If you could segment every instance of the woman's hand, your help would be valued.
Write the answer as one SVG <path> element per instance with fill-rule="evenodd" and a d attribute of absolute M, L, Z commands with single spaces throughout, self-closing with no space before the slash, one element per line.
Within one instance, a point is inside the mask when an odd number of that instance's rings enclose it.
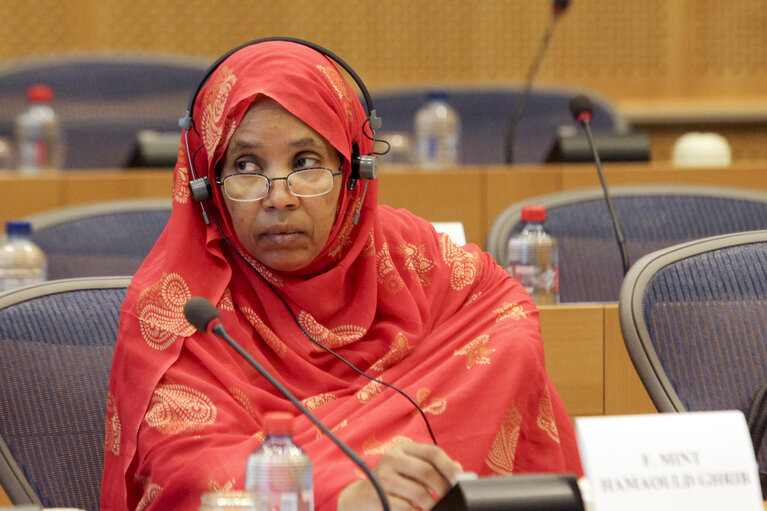
<path fill-rule="evenodd" d="M 440 448 L 434 445 L 405 441 L 397 444 L 386 452 L 379 460 L 373 472 L 386 494 L 391 511 L 410 510 L 429 510 L 451 487 L 451 482 L 462 470 L 461 464 L 453 460 Z M 354 482 L 342 490 L 338 499 L 337 511 L 379 511 L 383 509 L 380 499 L 373 485 L 368 479 Z"/>

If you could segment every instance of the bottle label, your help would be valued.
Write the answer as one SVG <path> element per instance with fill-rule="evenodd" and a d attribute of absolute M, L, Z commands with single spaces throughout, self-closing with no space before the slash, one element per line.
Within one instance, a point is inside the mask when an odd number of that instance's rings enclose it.
<path fill-rule="evenodd" d="M 542 271 L 535 265 L 510 262 L 506 268 L 509 274 L 517 280 L 533 298 L 538 304 L 549 303 L 558 303 L 559 283 L 559 271 L 558 266 L 549 266 Z"/>

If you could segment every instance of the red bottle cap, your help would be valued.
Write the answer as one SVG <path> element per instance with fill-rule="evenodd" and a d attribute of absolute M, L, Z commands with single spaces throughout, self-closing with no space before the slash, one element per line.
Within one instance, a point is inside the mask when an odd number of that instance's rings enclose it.
<path fill-rule="evenodd" d="M 26 94 L 27 100 L 32 103 L 50 103 L 53 99 L 54 96 L 53 91 L 48 85 L 42 84 L 34 84 L 27 87 Z"/>
<path fill-rule="evenodd" d="M 293 435 L 294 415 L 288 412 L 266 412 L 264 419 L 264 430 L 267 435 Z"/>
<path fill-rule="evenodd" d="M 530 205 L 522 208 L 521 213 L 521 220 L 524 222 L 545 222 L 546 218 L 546 211 L 545 207 L 536 205 Z"/>

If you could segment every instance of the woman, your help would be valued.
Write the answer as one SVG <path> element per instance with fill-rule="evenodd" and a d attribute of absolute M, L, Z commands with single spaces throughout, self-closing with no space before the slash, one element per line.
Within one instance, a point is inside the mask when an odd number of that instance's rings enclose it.
<path fill-rule="evenodd" d="M 272 410 L 296 412 L 295 408 L 233 350 L 217 338 L 198 332 L 183 318 L 183 306 L 191 296 L 204 296 L 218 306 L 228 333 L 372 467 L 394 509 L 428 509 L 449 489 L 451 480 L 463 470 L 485 475 L 581 470 L 571 424 L 545 369 L 537 309 L 522 287 L 477 246 L 458 247 L 426 221 L 404 211 L 377 205 L 377 182 L 350 180 L 353 145 L 364 154 L 371 152 L 365 111 L 330 59 L 305 45 L 277 40 L 243 47 L 221 63 L 198 95 L 194 108 L 195 130 L 189 131 L 189 153 L 183 142 L 175 170 L 173 211 L 167 228 L 133 280 L 123 307 L 108 401 L 102 509 L 197 509 L 201 493 L 243 488 L 246 458 L 263 441 L 263 414 Z M 302 415 L 297 416 L 295 440 L 313 460 L 316 509 L 380 509 L 378 497 L 359 469 Z M 191 153 L 195 170 L 213 183 L 207 223 L 189 191 Z M 409 394 L 424 414 L 397 392 L 355 371 L 327 350 L 334 351 L 362 371 Z"/>

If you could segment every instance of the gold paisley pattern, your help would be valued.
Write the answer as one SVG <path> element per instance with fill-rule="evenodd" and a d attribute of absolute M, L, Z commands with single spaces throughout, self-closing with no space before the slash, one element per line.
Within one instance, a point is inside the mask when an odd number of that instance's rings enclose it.
<path fill-rule="evenodd" d="M 222 119 L 224 112 L 226 102 L 237 79 L 232 69 L 227 66 L 221 66 L 212 78 L 210 84 L 205 91 L 202 103 L 204 107 L 201 118 L 201 133 L 203 138 L 203 142 L 208 158 L 212 158 L 214 152 L 223 132 L 223 126 Z"/>
<path fill-rule="evenodd" d="M 380 394 L 384 390 L 385 386 L 377 381 L 371 381 L 356 393 L 356 397 L 358 398 L 360 402 L 364 404 L 369 402 Z"/>
<path fill-rule="evenodd" d="M 520 434 L 522 419 L 522 415 L 514 405 L 507 413 L 500 430 L 493 442 L 490 451 L 486 460 L 486 464 L 495 472 L 502 475 L 507 475 L 513 472 L 515 456 Z"/>
<path fill-rule="evenodd" d="M 408 243 L 403 243 L 396 250 L 405 256 L 404 267 L 416 273 L 418 279 L 422 286 L 427 286 L 431 283 L 431 279 L 428 274 L 435 266 L 434 262 L 425 257 L 425 249 L 424 245 L 418 246 Z"/>
<path fill-rule="evenodd" d="M 387 244 L 384 243 L 380 251 L 376 254 L 378 281 L 382 285 L 384 289 L 393 294 L 403 289 L 405 285 L 401 277 L 397 272 L 391 257 Z"/>
<path fill-rule="evenodd" d="M 560 443 L 560 439 L 554 416 L 554 412 L 552 404 L 550 392 L 548 387 L 545 387 L 538 409 L 537 426 L 541 429 L 554 441 L 559 444 Z"/>
<path fill-rule="evenodd" d="M 303 405 L 310 410 L 314 410 L 324 405 L 337 399 L 336 395 L 332 393 L 324 393 L 313 396 L 311 396 L 301 401 Z"/>
<path fill-rule="evenodd" d="M 222 483 L 213 480 L 209 480 L 207 486 L 209 492 L 216 493 L 226 492 L 232 490 L 234 486 L 235 482 L 235 477 L 229 480 Z"/>
<path fill-rule="evenodd" d="M 191 198 L 191 192 L 189 186 L 189 168 L 180 162 L 174 175 L 173 188 L 173 200 L 180 204 L 185 204 L 189 202 Z"/>
<path fill-rule="evenodd" d="M 236 387 L 229 388 L 229 392 L 238 404 L 240 404 L 251 417 L 255 419 L 258 419 L 255 406 L 254 406 L 245 392 L 241 389 Z"/>
<path fill-rule="evenodd" d="M 474 283 L 481 275 L 483 270 L 482 261 L 479 253 L 471 253 L 454 243 L 445 233 L 440 236 L 440 244 L 443 260 L 451 269 L 451 276 L 450 281 L 451 287 L 455 290 L 459 290 Z"/>
<path fill-rule="evenodd" d="M 464 347 L 453 352 L 454 356 L 466 356 L 466 366 L 467 370 L 472 369 L 477 364 L 486 365 L 491 363 L 488 355 L 497 350 L 488 348 L 486 346 L 490 339 L 489 334 L 483 334 L 466 344 Z"/>
<path fill-rule="evenodd" d="M 353 120 L 351 105 L 351 99 L 348 92 L 348 85 L 335 67 L 316 65 L 317 69 L 323 73 L 329 83 L 335 91 L 339 99 L 343 104 L 345 112 L 350 122 Z"/>
<path fill-rule="evenodd" d="M 184 305 L 191 297 L 191 293 L 186 283 L 181 276 L 175 273 L 169 274 L 163 273 L 161 279 L 151 287 L 143 291 L 139 297 L 136 308 L 141 332 L 146 343 L 151 347 L 158 350 L 163 350 L 167 348 L 180 336 L 186 337 L 191 335 L 197 330 L 186 321 L 183 312 Z"/>
<path fill-rule="evenodd" d="M 354 227 L 353 218 L 361 202 L 362 198 L 356 198 L 351 202 L 347 213 L 339 230 L 338 234 L 332 242 L 328 253 L 330 257 L 339 258 L 342 254 L 343 248 L 350 245 L 352 242 L 351 233 Z"/>
<path fill-rule="evenodd" d="M 367 257 L 375 257 L 376 253 L 375 248 L 375 239 L 373 230 L 371 228 L 371 231 L 366 239 L 366 242 L 363 248 L 363 255 Z"/>
<path fill-rule="evenodd" d="M 274 272 L 274 271 L 267 267 L 247 253 L 240 254 L 247 260 L 250 265 L 270 283 L 277 287 L 281 287 L 284 285 L 284 281 L 278 276 Z"/>
<path fill-rule="evenodd" d="M 155 389 L 149 404 L 145 419 L 146 423 L 151 427 L 158 429 L 162 434 L 175 435 L 201 431 L 207 426 L 214 423 L 216 419 L 217 410 L 211 399 L 202 393 L 190 387 L 172 383 L 161 383 Z"/>
<path fill-rule="evenodd" d="M 329 329 L 319 323 L 312 315 L 305 311 L 300 311 L 298 319 L 300 324 L 311 336 L 317 342 L 329 348 L 334 349 L 345 346 L 362 338 L 366 333 L 366 329 L 360 326 L 351 324 L 343 325 Z M 324 351 L 322 348 L 312 343 L 312 349 L 315 351 Z"/>
<path fill-rule="evenodd" d="M 462 305 L 461 308 L 465 307 L 471 304 L 481 297 L 483 291 L 479 291 L 470 295 Z"/>
<path fill-rule="evenodd" d="M 347 419 L 343 419 L 340 423 L 330 429 L 331 433 L 335 433 L 339 430 L 348 426 L 349 423 Z M 316 432 L 316 438 L 318 439 L 323 438 L 324 434 L 320 429 L 315 426 Z"/>
<path fill-rule="evenodd" d="M 144 492 L 139 502 L 136 507 L 136 511 L 142 511 L 146 509 L 162 491 L 162 487 L 154 483 L 150 483 L 145 487 Z"/>
<path fill-rule="evenodd" d="M 499 322 L 505 319 L 511 319 L 517 321 L 527 318 L 530 313 L 524 310 L 521 304 L 505 302 L 501 308 L 493 311 L 496 316 L 496 322 Z"/>
<path fill-rule="evenodd" d="M 283 357 L 287 351 L 287 346 L 277 335 L 272 329 L 268 327 L 255 311 L 247 307 L 243 307 L 239 310 L 244 314 L 246 318 L 266 343 L 279 357 Z"/>
<path fill-rule="evenodd" d="M 390 345 L 389 350 L 383 357 L 371 365 L 370 369 L 380 373 L 396 364 L 405 358 L 412 350 L 413 346 L 408 343 L 407 338 L 401 331 L 395 337 L 394 342 Z"/>
<path fill-rule="evenodd" d="M 221 297 L 217 306 L 218 310 L 232 312 L 234 311 L 234 304 L 230 289 L 227 287 Z"/>
<path fill-rule="evenodd" d="M 416 401 L 421 409 L 426 413 L 429 413 L 433 415 L 440 415 L 446 410 L 447 404 L 447 400 L 443 398 L 430 398 L 431 394 L 431 390 L 427 388 L 420 388 L 416 394 Z M 420 413 L 414 409 L 413 412 L 416 414 Z"/>
<path fill-rule="evenodd" d="M 364 442 L 362 448 L 365 455 L 383 454 L 384 453 L 397 444 L 401 442 L 410 440 L 408 437 L 401 435 L 396 436 L 387 441 L 379 442 L 376 439 L 374 434 Z"/>
<path fill-rule="evenodd" d="M 116 455 L 120 455 L 121 431 L 121 423 L 117 411 L 115 395 L 108 391 L 107 402 L 105 437 L 105 451 Z"/>

